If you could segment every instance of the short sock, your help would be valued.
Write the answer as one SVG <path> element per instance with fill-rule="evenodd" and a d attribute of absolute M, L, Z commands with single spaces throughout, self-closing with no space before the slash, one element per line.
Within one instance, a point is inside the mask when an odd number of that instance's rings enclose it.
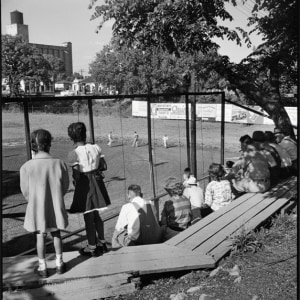
<path fill-rule="evenodd" d="M 99 244 L 106 244 L 106 240 L 104 240 L 98 239 Z"/>
<path fill-rule="evenodd" d="M 96 245 L 89 245 L 88 243 L 88 248 L 91 250 L 95 250 L 96 249 Z"/>
<path fill-rule="evenodd" d="M 60 266 L 64 263 L 63 262 L 62 254 L 56 254 L 56 266 Z"/>
<path fill-rule="evenodd" d="M 46 269 L 47 267 L 46 268 L 46 263 L 45 259 L 38 259 L 39 263 L 38 271 L 42 271 Z"/>

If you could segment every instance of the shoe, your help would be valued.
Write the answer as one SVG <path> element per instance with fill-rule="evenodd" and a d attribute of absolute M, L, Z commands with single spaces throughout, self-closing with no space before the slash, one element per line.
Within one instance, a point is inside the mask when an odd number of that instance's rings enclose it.
<path fill-rule="evenodd" d="M 109 251 L 106 243 L 100 243 L 97 245 L 97 249 L 103 253 L 107 253 Z"/>
<path fill-rule="evenodd" d="M 87 246 L 79 250 L 79 253 L 84 256 L 95 257 L 100 255 L 99 250 L 98 251 L 97 246 L 95 249 L 91 249 Z"/>
<path fill-rule="evenodd" d="M 65 273 L 66 269 L 66 264 L 64 263 L 63 262 L 61 266 L 56 266 L 56 274 L 61 274 Z"/>
<path fill-rule="evenodd" d="M 43 278 L 47 278 L 48 277 L 48 273 L 47 269 L 42 270 L 38 270 L 38 267 L 34 269 L 34 273 L 36 273 L 39 277 Z"/>

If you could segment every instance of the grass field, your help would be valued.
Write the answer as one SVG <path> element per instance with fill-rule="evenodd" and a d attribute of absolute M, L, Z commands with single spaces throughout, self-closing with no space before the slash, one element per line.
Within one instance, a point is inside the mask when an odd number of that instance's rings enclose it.
<path fill-rule="evenodd" d="M 145 198 L 151 198 L 153 194 L 150 178 L 148 158 L 147 135 L 146 119 L 140 118 L 121 118 L 114 116 L 94 117 L 96 140 L 100 145 L 106 157 L 108 169 L 105 173 L 105 181 L 112 203 L 107 213 L 112 213 L 118 210 L 125 200 L 128 185 L 134 183 L 141 185 Z M 4 256 L 14 255 L 34 246 L 32 238 L 23 228 L 23 222 L 26 206 L 25 198 L 20 194 L 18 173 L 21 166 L 27 160 L 24 134 L 23 115 L 19 113 L 3 113 L 2 129 L 3 145 L 3 175 L 2 180 L 4 191 L 2 204 L 3 220 L 3 230 Z M 153 120 L 152 125 L 152 130 L 155 143 L 153 154 L 154 159 L 155 189 L 156 194 L 163 192 L 163 185 L 166 178 L 170 176 L 181 177 L 183 169 L 187 166 L 187 158 L 185 142 L 185 122 L 173 120 Z M 30 126 L 31 130 L 42 128 L 48 129 L 54 137 L 51 154 L 56 157 L 66 160 L 67 155 L 73 146 L 67 135 L 67 128 L 69 124 L 78 120 L 78 115 L 34 114 L 30 115 Z M 199 122 L 197 124 L 197 163 L 198 179 L 206 174 L 209 164 L 213 162 L 220 162 L 220 123 Z M 239 124 L 226 124 L 225 149 L 225 159 L 239 156 L 239 137 L 244 134 L 251 134 L 255 130 L 272 130 L 272 126 L 247 126 Z M 66 251 L 77 249 L 85 238 L 84 233 L 66 241 Z M 73 231 L 83 226 L 82 216 L 69 216 L 69 226 L 67 232 Z M 136 130 L 141 138 L 140 148 L 131 148 L 132 134 Z M 110 240 L 116 219 L 105 224 L 106 238 Z M 69 208 L 72 202 L 73 188 L 71 183 L 69 191 L 65 197 L 66 207 Z M 110 149 L 107 145 L 107 134 L 111 130 L 116 141 Z M 165 133 L 169 136 L 170 148 L 166 149 L 162 148 L 162 137 Z M 79 119 L 88 125 L 88 119 L 86 115 L 80 115 Z M 124 144 L 120 143 L 123 135 Z M 161 200 L 160 208 L 165 201 Z M 201 185 L 205 188 L 206 181 Z"/>

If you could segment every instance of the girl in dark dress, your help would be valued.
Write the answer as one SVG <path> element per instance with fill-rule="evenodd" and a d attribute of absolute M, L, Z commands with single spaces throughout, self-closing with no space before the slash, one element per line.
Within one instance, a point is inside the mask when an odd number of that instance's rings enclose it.
<path fill-rule="evenodd" d="M 75 189 L 73 201 L 70 209 L 70 213 L 83 213 L 86 229 L 88 244 L 85 248 L 83 248 L 78 252 L 82 255 L 91 256 L 97 256 L 102 248 L 102 252 L 107 252 L 106 242 L 104 236 L 104 224 L 99 214 L 99 211 L 103 210 L 111 203 L 105 186 L 102 177 L 99 173 L 99 165 L 101 156 L 101 149 L 99 145 L 86 143 L 86 128 L 84 123 L 78 122 L 76 123 L 72 123 L 68 128 L 68 135 L 74 143 L 74 150 L 69 153 L 68 157 L 68 161 L 73 171 L 73 176 L 75 183 Z M 98 237 L 97 240 L 96 233 Z"/>

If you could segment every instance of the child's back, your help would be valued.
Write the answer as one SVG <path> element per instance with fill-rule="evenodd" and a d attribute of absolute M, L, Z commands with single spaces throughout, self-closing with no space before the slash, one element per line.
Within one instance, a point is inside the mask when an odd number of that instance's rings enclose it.
<path fill-rule="evenodd" d="M 205 203 L 209 205 L 214 211 L 219 209 L 224 206 L 230 203 L 232 199 L 232 196 L 230 183 L 228 180 L 224 180 L 216 181 L 212 180 L 207 186 L 205 194 Z"/>
<path fill-rule="evenodd" d="M 49 153 L 43 152 L 39 152 L 34 158 L 23 165 L 20 170 L 20 182 L 21 190 L 28 203 L 25 217 L 24 226 L 25 229 L 31 232 L 38 231 L 45 232 L 49 229 L 53 228 L 62 229 L 66 228 L 68 224 L 68 220 L 64 205 L 63 196 L 67 192 L 69 185 L 69 179 L 67 167 L 62 160 L 53 158 Z"/>

